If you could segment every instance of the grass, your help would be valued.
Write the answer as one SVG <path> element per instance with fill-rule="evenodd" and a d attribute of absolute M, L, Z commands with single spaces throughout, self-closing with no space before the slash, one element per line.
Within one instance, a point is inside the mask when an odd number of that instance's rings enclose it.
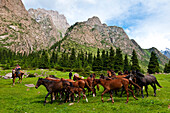
<path fill-rule="evenodd" d="M 62 103 L 62 101 L 58 100 L 56 101 L 52 104 L 50 104 L 50 95 L 47 99 L 48 102 L 45 106 L 43 105 L 44 99 L 47 93 L 47 92 L 44 86 L 40 86 L 38 89 L 26 87 L 25 84 L 36 84 L 38 78 L 23 78 L 23 82 L 20 84 L 18 83 L 17 82 L 15 86 L 12 86 L 12 79 L 6 79 L 0 78 L 0 113 L 48 113 L 54 112 L 57 113 L 66 112 L 70 113 L 74 112 L 84 113 L 88 112 L 89 113 L 96 113 L 105 112 L 110 113 L 117 112 L 146 113 L 157 113 L 159 112 L 166 113 L 170 112 L 170 108 L 169 110 L 168 107 L 170 104 L 170 75 L 158 74 L 154 76 L 156 76 L 159 82 L 159 83 L 164 87 L 160 89 L 158 86 L 157 89 L 157 95 L 155 98 L 153 95 L 153 90 L 149 85 L 149 97 L 146 97 L 146 93 L 144 91 L 145 97 L 143 100 L 140 95 L 136 97 L 140 100 L 136 100 L 130 95 L 128 104 L 125 104 L 126 100 L 126 94 L 125 96 L 124 94 L 122 98 L 118 96 L 114 95 L 113 96 L 115 103 L 113 104 L 112 105 L 111 101 L 105 101 L 109 98 L 109 94 L 105 94 L 104 97 L 104 103 L 101 102 L 101 92 L 102 94 L 104 88 L 100 87 L 100 91 L 97 91 L 97 96 L 92 98 L 92 95 L 87 96 L 89 101 L 88 103 L 84 100 L 86 99 L 81 99 L 79 103 L 78 104 L 76 99 L 76 101 L 73 105 L 69 106 L 69 103 Z M 68 73 L 70 72 L 61 72 L 53 70 L 50 71 L 46 70 L 27 70 L 27 72 L 40 74 L 43 72 L 44 73 L 57 75 L 59 77 L 68 78 Z M 8 70 L 2 70 L 4 71 L 0 71 L 0 75 L 5 75 L 5 73 L 11 72 Z"/>

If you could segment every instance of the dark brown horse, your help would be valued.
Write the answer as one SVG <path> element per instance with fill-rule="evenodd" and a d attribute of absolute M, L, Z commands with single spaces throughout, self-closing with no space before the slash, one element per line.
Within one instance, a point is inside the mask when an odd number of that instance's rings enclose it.
<path fill-rule="evenodd" d="M 113 104 L 114 102 L 114 101 L 112 97 L 112 92 L 110 91 L 115 90 L 117 90 L 121 88 L 123 87 L 121 86 L 123 86 L 125 90 L 127 95 L 127 99 L 126 103 L 128 103 L 129 99 L 128 100 L 129 96 L 129 92 L 127 91 L 130 91 L 135 99 L 138 100 L 135 96 L 133 92 L 133 91 L 128 88 L 129 82 L 130 81 L 124 78 L 118 79 L 120 78 L 117 79 L 106 80 L 104 79 L 96 79 L 94 80 L 94 84 L 99 84 L 103 86 L 105 90 L 104 91 L 101 95 L 101 99 L 103 103 L 104 102 L 103 99 L 103 95 L 108 92 L 110 93 L 110 97 L 112 101 Z"/>
<path fill-rule="evenodd" d="M 24 74 L 24 72 L 20 71 L 19 70 L 19 74 L 16 74 L 16 72 L 14 68 L 12 71 L 13 84 L 14 85 L 15 85 L 15 81 L 16 77 L 19 77 L 19 81 L 17 82 L 21 83 L 22 81 L 22 77 Z"/>
<path fill-rule="evenodd" d="M 65 91 L 64 90 L 64 86 L 65 84 L 69 85 L 69 82 L 67 81 L 62 81 L 60 80 L 59 82 L 51 80 L 43 79 L 44 78 L 39 78 L 35 87 L 37 89 L 40 85 L 44 85 L 44 86 L 48 92 L 46 96 L 45 97 L 44 106 L 46 103 L 46 99 L 51 93 L 51 105 L 53 102 L 53 97 L 52 93 L 61 92 Z"/>
<path fill-rule="evenodd" d="M 154 96 L 156 96 L 156 85 L 158 85 L 161 89 L 162 87 L 158 82 L 155 76 L 151 75 L 144 75 L 138 71 L 134 72 L 136 71 L 133 71 L 134 76 L 131 78 L 135 77 L 136 79 L 137 85 L 138 83 L 141 88 L 142 99 L 143 97 L 144 99 L 143 90 L 143 86 L 145 86 L 145 90 L 147 94 L 147 98 L 148 96 L 148 90 L 147 92 L 148 88 L 148 85 L 151 85 L 153 87 L 154 91 Z"/>

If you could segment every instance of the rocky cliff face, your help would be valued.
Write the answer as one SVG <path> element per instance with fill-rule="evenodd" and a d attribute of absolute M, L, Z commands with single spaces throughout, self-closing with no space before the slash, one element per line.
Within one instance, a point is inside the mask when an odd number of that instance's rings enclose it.
<path fill-rule="evenodd" d="M 34 19 L 32 18 L 34 14 L 33 13 L 32 11 L 31 15 L 32 14 L 31 16 L 25 8 L 21 0 L 0 0 L 0 46 L 8 48 L 14 51 L 23 53 L 24 51 L 28 53 L 31 51 L 43 49 L 48 48 L 52 45 L 57 41 L 61 39 L 66 30 L 68 26 L 69 25 L 64 25 L 63 29 L 61 25 L 57 26 L 56 22 L 57 20 L 54 19 L 57 14 L 52 11 L 51 12 L 51 16 L 48 16 L 45 18 L 42 16 L 43 20 L 38 22 Z M 61 20 L 63 21 L 58 21 L 59 22 L 58 23 L 62 24 L 62 22 L 67 20 Z M 44 15 L 43 13 L 39 12 L 39 15 Z M 58 14 L 59 18 L 64 18 L 64 16 L 59 16 Z"/>
<path fill-rule="evenodd" d="M 31 17 L 37 21 L 42 27 L 43 29 L 44 27 L 44 31 L 47 31 L 51 29 L 51 30 L 48 35 L 51 35 L 56 36 L 54 35 L 58 36 L 55 38 L 60 37 L 64 37 L 65 33 L 68 28 L 69 26 L 70 28 L 69 24 L 68 24 L 65 16 L 60 14 L 56 11 L 50 10 L 40 9 L 40 8 L 38 9 L 29 9 L 28 11 Z M 59 38 L 57 41 L 60 40 Z"/>

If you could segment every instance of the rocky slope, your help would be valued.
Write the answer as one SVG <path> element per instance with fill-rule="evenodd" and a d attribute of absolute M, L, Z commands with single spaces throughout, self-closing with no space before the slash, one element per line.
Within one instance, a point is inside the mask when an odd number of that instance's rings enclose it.
<path fill-rule="evenodd" d="M 62 41 L 61 44 L 62 49 L 71 50 L 70 48 L 74 47 L 75 48 L 81 50 L 81 49 L 87 51 L 88 47 L 90 52 L 94 51 L 95 50 L 90 48 L 93 48 L 108 49 L 112 46 L 114 49 L 119 48 L 122 50 L 123 54 L 127 54 L 131 57 L 133 49 L 135 50 L 138 56 L 139 60 L 141 60 L 141 64 L 145 70 L 146 70 L 149 60 L 151 52 L 151 51 L 155 51 L 157 53 L 159 61 L 163 65 L 168 62 L 168 58 L 161 54 L 156 48 L 152 49 L 145 50 L 140 47 L 134 39 L 130 40 L 129 38 L 123 29 L 123 28 L 115 26 L 107 26 L 106 24 L 102 24 L 99 18 L 97 17 L 94 17 L 90 18 L 86 21 L 82 22 L 78 22 L 73 25 L 69 28 L 68 29 L 65 36 L 65 40 Z"/>
<path fill-rule="evenodd" d="M 63 27 L 63 29 L 61 25 L 57 27 L 57 24 L 54 24 L 55 20 L 52 19 L 57 15 L 53 11 L 50 16 L 54 16 L 53 17 L 47 16 L 43 21 L 39 21 L 39 24 L 35 19 L 31 18 L 33 17 L 33 12 L 31 16 L 25 8 L 21 0 L 1 0 L 0 3 L 0 46 L 2 47 L 6 47 L 14 51 L 23 53 L 24 51 L 28 53 L 31 51 L 38 50 L 46 48 L 48 48 L 56 42 L 56 41 L 61 40 L 62 37 L 65 32 L 66 28 L 67 30 L 68 25 Z M 65 21 L 67 21 L 63 19 L 59 19 L 62 20 L 57 22 L 59 23 Z M 54 15 L 52 15 L 53 12 L 55 14 Z"/>
<path fill-rule="evenodd" d="M 125 53 L 123 54 L 129 54 L 130 56 L 134 48 L 136 50 L 139 56 L 140 57 L 146 55 L 142 48 L 133 40 L 132 42 L 129 38 L 123 29 L 119 27 L 115 26 L 107 26 L 106 24 L 102 24 L 99 18 L 97 17 L 93 17 L 91 18 L 90 18 L 86 21 L 82 22 L 78 22 L 72 26 L 68 29 L 66 35 L 67 39 L 77 43 L 77 44 L 84 45 L 88 47 L 94 47 L 103 49 L 107 49 L 111 47 L 109 46 L 113 46 L 114 48 L 114 49 L 118 47 Z M 67 43 L 67 40 L 62 43 L 62 44 Z"/>
<path fill-rule="evenodd" d="M 60 15 L 57 11 L 49 10 L 42 9 L 38 8 L 39 9 L 29 9 L 28 11 L 31 17 L 37 21 L 41 26 L 43 28 L 44 32 L 48 32 L 46 33 L 46 37 L 48 37 L 52 35 L 52 36 L 56 37 L 56 40 L 58 36 L 59 37 L 64 37 L 65 33 L 68 28 L 69 27 L 70 27 L 64 15 Z M 57 40 L 55 41 L 61 40 L 59 39 Z"/>

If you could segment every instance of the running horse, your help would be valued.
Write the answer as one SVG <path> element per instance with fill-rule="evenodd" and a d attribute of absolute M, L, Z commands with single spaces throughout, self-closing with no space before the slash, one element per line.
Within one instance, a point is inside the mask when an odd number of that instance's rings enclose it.
<path fill-rule="evenodd" d="M 19 72 L 17 76 L 16 73 L 15 69 L 13 69 L 12 72 L 13 84 L 14 85 L 15 85 L 15 81 L 16 77 L 19 77 L 19 81 L 17 82 L 21 83 L 22 81 L 22 77 L 24 74 L 24 72 L 20 71 L 19 70 L 20 74 Z"/>

